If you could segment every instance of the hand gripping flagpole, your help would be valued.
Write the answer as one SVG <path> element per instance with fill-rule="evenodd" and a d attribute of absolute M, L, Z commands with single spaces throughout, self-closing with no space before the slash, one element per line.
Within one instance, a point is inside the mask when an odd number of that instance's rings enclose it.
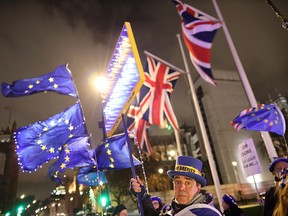
<path fill-rule="evenodd" d="M 237 52 L 232 40 L 229 32 L 224 21 L 216 0 L 212 0 L 214 6 L 217 13 L 219 19 L 222 23 L 222 27 L 228 43 L 237 68 L 244 88 L 246 92 L 246 94 L 250 103 L 251 107 L 257 107 L 257 103 L 253 92 L 245 72 Z M 260 131 L 261 135 L 268 153 L 270 160 L 273 161 L 273 157 L 277 157 L 277 154 L 271 138 L 268 132 Z"/>
<path fill-rule="evenodd" d="M 137 176 L 136 174 L 135 165 L 134 167 L 132 152 L 131 147 L 130 140 L 127 130 L 127 126 L 124 118 L 124 114 L 121 114 L 122 119 L 123 127 L 125 134 L 127 144 L 128 148 L 129 155 L 131 167 L 133 177 L 135 180 Z M 137 192 L 137 197 L 140 213 L 141 216 L 144 216 L 143 204 L 141 198 Z"/>
<path fill-rule="evenodd" d="M 222 202 L 222 195 L 220 183 L 218 174 L 216 170 L 216 167 L 211 148 L 206 129 L 204 123 L 197 97 L 194 87 L 193 81 L 192 80 L 190 71 L 188 66 L 183 47 L 180 36 L 178 33 L 177 36 L 182 55 L 186 71 L 187 71 L 187 76 L 191 92 L 192 101 L 196 110 L 198 121 L 200 128 L 201 133 L 203 138 L 204 144 L 206 151 L 212 176 L 214 182 L 215 188 L 217 194 L 218 202 L 222 212 L 223 212 L 223 208 L 221 204 Z"/>
<path fill-rule="evenodd" d="M 132 132 L 130 134 L 130 138 L 134 138 L 134 142 L 137 147 L 138 152 L 141 164 L 143 174 L 146 188 L 148 195 L 149 193 L 149 191 L 147 178 L 145 170 L 144 163 L 142 156 L 142 151 L 138 144 L 138 142 L 136 134 L 134 130 L 132 130 Z"/>

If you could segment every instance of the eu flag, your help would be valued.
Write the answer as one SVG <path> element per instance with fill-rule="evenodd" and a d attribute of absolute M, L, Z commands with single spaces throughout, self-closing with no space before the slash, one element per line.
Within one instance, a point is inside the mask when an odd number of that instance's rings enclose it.
<path fill-rule="evenodd" d="M 88 146 L 90 146 L 89 141 L 89 137 L 87 136 L 83 136 L 85 137 L 77 137 L 69 139 L 64 145 L 64 146 L 60 153 L 59 157 L 56 162 L 55 162 L 49 167 L 48 176 L 54 181 L 58 183 L 59 183 L 63 182 L 58 174 L 60 173 L 64 173 L 64 172 L 67 168 L 71 168 L 72 169 L 76 167 L 80 167 L 92 165 L 96 165 L 95 161 L 92 157 L 89 151 Z"/>
<path fill-rule="evenodd" d="M 72 77 L 72 76 L 67 64 L 63 65 L 59 66 L 53 71 L 42 76 L 37 77 L 33 78 L 29 78 L 15 81 L 11 84 L 6 83 L 2 83 L 2 92 L 3 96 L 8 97 L 16 97 L 34 94 L 35 93 L 47 91 L 53 91 L 61 94 L 68 95 L 78 98 L 77 94 Z"/>
<path fill-rule="evenodd" d="M 24 171 L 31 171 L 35 170 L 41 166 L 41 165 L 50 160 L 57 157 L 66 141 L 70 138 L 80 136 L 84 136 L 88 134 L 79 103 L 76 103 L 64 111 L 55 115 L 44 121 L 40 121 L 30 125 L 18 128 L 15 133 L 15 142 L 17 146 L 16 151 L 18 155 L 18 159 L 23 170 Z"/>
<path fill-rule="evenodd" d="M 108 138 L 103 141 L 95 150 L 96 154 L 98 170 L 111 169 L 122 169 L 131 167 L 129 153 L 128 148 L 126 144 L 126 139 L 125 134 L 119 134 L 121 135 L 116 135 Z M 139 160 L 133 156 L 133 160 L 134 166 L 136 166 L 141 164 Z"/>
<path fill-rule="evenodd" d="M 104 172 L 102 171 L 98 171 L 96 168 L 96 166 L 85 166 L 87 167 L 83 167 L 79 168 L 78 174 L 77 177 L 77 181 L 81 184 L 88 186 L 96 186 L 108 183 Z"/>
<path fill-rule="evenodd" d="M 284 136 L 286 128 L 286 123 L 283 115 L 279 108 L 278 108 L 276 104 L 261 104 L 257 106 L 259 107 L 255 107 L 244 110 L 231 122 L 231 125 L 238 131 L 243 128 L 245 128 L 248 130 L 264 131 L 273 132 L 280 135 Z"/>

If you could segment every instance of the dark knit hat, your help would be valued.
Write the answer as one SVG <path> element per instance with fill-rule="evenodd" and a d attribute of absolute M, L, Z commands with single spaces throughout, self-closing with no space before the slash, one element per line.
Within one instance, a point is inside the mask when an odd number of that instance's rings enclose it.
<path fill-rule="evenodd" d="M 284 162 L 288 163 L 288 158 L 274 158 L 274 161 L 270 164 L 269 169 L 270 172 L 273 172 L 274 170 L 275 165 L 280 162 Z"/>
<path fill-rule="evenodd" d="M 149 199 L 151 199 L 151 201 L 153 201 L 157 200 L 160 205 L 162 202 L 161 198 L 157 196 L 153 196 Z"/>
<path fill-rule="evenodd" d="M 121 204 L 117 205 L 119 206 L 116 206 L 112 214 L 112 216 L 114 216 L 122 211 L 122 210 L 127 209 L 125 205 Z"/>
<path fill-rule="evenodd" d="M 229 206 L 235 205 L 233 206 L 238 206 L 236 201 L 234 197 L 228 194 L 224 194 L 222 198 Z"/>

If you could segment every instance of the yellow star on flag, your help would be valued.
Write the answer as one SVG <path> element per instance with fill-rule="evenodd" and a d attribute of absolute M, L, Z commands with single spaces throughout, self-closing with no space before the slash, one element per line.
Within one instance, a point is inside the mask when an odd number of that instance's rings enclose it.
<path fill-rule="evenodd" d="M 62 163 L 60 167 L 62 168 L 60 169 L 62 169 L 66 168 L 66 164 Z"/>
<path fill-rule="evenodd" d="M 107 155 L 111 155 L 112 153 L 113 152 L 109 149 L 105 152 L 107 152 Z"/>
<path fill-rule="evenodd" d="M 65 157 L 65 161 L 68 162 L 70 161 L 70 159 L 68 155 Z"/>
<path fill-rule="evenodd" d="M 49 150 L 50 153 L 55 153 L 55 151 L 53 147 L 52 146 Z"/>

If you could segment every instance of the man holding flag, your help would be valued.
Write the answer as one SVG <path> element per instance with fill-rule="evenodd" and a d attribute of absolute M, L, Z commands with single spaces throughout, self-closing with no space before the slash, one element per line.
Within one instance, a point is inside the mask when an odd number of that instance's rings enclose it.
<path fill-rule="evenodd" d="M 206 186 L 206 180 L 203 176 L 202 169 L 203 162 L 195 158 L 188 156 L 179 156 L 176 161 L 175 170 L 170 170 L 167 172 L 168 176 L 172 179 L 173 183 L 174 191 L 174 196 L 170 205 L 164 207 L 168 211 L 163 214 L 166 215 L 173 215 L 178 216 L 183 215 L 187 216 L 191 215 L 198 215 L 221 216 L 222 214 L 216 208 L 213 203 L 213 195 L 200 188 Z M 130 181 L 131 185 L 130 190 L 133 195 L 136 196 L 138 195 L 141 199 L 143 204 L 144 211 L 144 215 L 154 216 L 159 215 L 154 208 L 151 201 L 150 196 L 147 192 L 142 181 L 137 176 L 137 179 L 132 178 Z"/>

